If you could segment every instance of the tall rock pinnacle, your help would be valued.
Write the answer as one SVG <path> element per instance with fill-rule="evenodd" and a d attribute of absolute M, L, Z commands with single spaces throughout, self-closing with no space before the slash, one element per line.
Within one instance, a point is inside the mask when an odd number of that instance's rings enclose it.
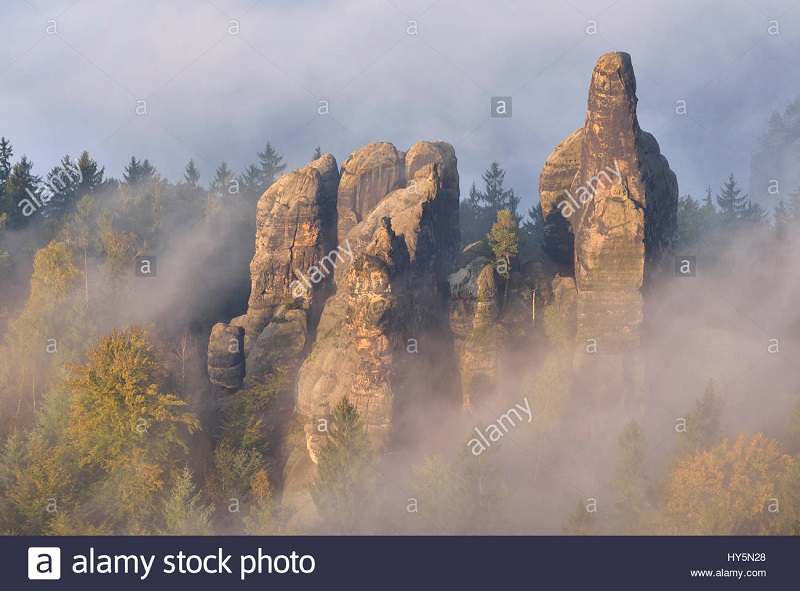
<path fill-rule="evenodd" d="M 643 294 L 667 262 L 676 231 L 678 187 L 676 179 L 653 136 L 640 129 L 636 112 L 636 82 L 630 57 L 627 53 L 615 52 L 600 56 L 592 74 L 585 125 L 560 144 L 547 160 L 540 179 L 540 195 L 546 222 L 546 247 L 554 261 L 562 264 L 567 274 L 574 272 L 577 296 L 576 366 L 580 367 L 586 359 L 586 342 L 595 343 L 597 353 L 606 355 L 605 365 L 619 371 L 636 366 L 630 358 L 639 347 L 643 317 Z"/>

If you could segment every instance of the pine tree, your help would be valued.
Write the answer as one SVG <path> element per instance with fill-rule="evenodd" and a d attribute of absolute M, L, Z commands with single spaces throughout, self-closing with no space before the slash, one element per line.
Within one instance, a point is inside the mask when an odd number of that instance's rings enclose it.
<path fill-rule="evenodd" d="M 67 155 L 63 157 L 59 165 L 53 168 L 47 178 L 47 185 L 52 194 L 45 210 L 46 217 L 53 219 L 61 219 L 66 215 L 73 212 L 79 199 L 85 195 L 96 196 L 105 187 L 104 174 L 104 167 L 99 167 L 97 162 L 90 157 L 87 151 L 83 151 L 80 157 L 74 161 Z"/>
<path fill-rule="evenodd" d="M 772 143 L 783 141 L 783 138 L 785 130 L 783 118 L 778 111 L 774 111 L 771 115 L 767 123 L 767 129 L 759 139 L 762 146 Z"/>
<path fill-rule="evenodd" d="M 715 208 L 712 196 L 713 192 L 711 186 L 709 185 L 706 190 L 706 195 L 703 201 L 703 208 L 713 213 L 716 213 L 716 208 Z"/>
<path fill-rule="evenodd" d="M 631 533 L 640 531 L 643 515 L 649 506 L 647 498 L 647 481 L 644 462 L 647 452 L 647 444 L 643 430 L 635 420 L 630 420 L 623 429 L 618 440 L 618 458 L 617 465 L 614 475 L 614 486 L 617 492 L 616 511 L 617 519 L 621 524 L 623 532 Z"/>
<path fill-rule="evenodd" d="M 752 202 L 752 200 L 748 199 L 743 212 L 741 216 L 741 220 L 746 223 L 755 225 L 764 223 L 767 219 L 767 210 L 759 204 Z"/>
<path fill-rule="evenodd" d="M 23 155 L 19 162 L 14 164 L 5 183 L 3 198 L 3 205 L 0 211 L 8 213 L 8 227 L 13 228 L 21 228 L 30 221 L 33 214 L 39 208 L 34 204 L 34 199 L 40 203 L 42 194 L 41 187 L 41 179 L 32 173 L 33 163 Z"/>
<path fill-rule="evenodd" d="M 519 235 L 518 222 L 514 218 L 510 210 L 502 210 L 497 213 L 497 220 L 487 236 L 488 242 L 495 256 L 498 266 L 503 268 L 498 272 L 505 279 L 504 298 L 504 305 L 507 299 L 508 287 L 512 265 L 512 258 L 517 256 L 519 252 Z"/>
<path fill-rule="evenodd" d="M 206 190 L 198 184 L 201 175 L 192 158 L 186 165 L 184 170 L 183 181 L 174 187 L 174 194 L 170 208 L 169 217 L 176 218 L 186 224 L 190 224 L 195 220 L 202 215 L 203 208 L 206 204 Z"/>
<path fill-rule="evenodd" d="M 194 160 L 190 159 L 185 168 L 184 177 L 185 182 L 192 187 L 197 187 L 200 177 L 200 173 L 195 164 Z"/>
<path fill-rule="evenodd" d="M 79 186 L 79 197 L 88 194 L 96 196 L 101 189 L 104 188 L 106 182 L 104 178 L 105 168 L 99 166 L 95 160 L 90 157 L 88 151 L 84 150 L 81 154 L 76 163 L 80 170 L 82 179 Z"/>
<path fill-rule="evenodd" d="M 196 494 L 192 471 L 188 467 L 184 467 L 175 480 L 169 492 L 162 502 L 163 524 L 163 535 L 209 535 L 213 534 L 210 518 L 213 510 L 212 506 L 202 503 L 200 493 Z"/>
<path fill-rule="evenodd" d="M 787 201 L 787 205 L 790 223 L 797 223 L 800 219 L 800 187 L 791 192 L 788 197 Z"/>
<path fill-rule="evenodd" d="M 217 168 L 214 179 L 211 182 L 209 188 L 210 193 L 219 198 L 227 197 L 230 196 L 229 190 L 231 187 L 234 180 L 234 176 L 233 173 L 224 160 Z"/>
<path fill-rule="evenodd" d="M 173 452 L 187 449 L 185 436 L 195 431 L 199 426 L 196 418 L 182 399 L 162 389 L 165 382 L 165 367 L 143 329 L 135 327 L 121 332 L 114 331 L 103 339 L 96 348 L 88 352 L 88 364 L 70 366 L 70 376 L 64 385 L 73 393 L 73 404 L 69 427 L 70 437 L 81 452 L 80 464 L 89 467 L 102 467 L 105 471 L 124 464 L 131 450 L 146 447 L 164 462 Z"/>
<path fill-rule="evenodd" d="M 544 220 L 543 211 L 540 202 L 532 206 L 528 212 L 528 218 L 523 221 L 522 225 L 526 235 L 526 241 L 533 253 L 537 254 L 543 251 L 545 239 Z"/>
<path fill-rule="evenodd" d="M 271 186 L 281 175 L 288 165 L 283 160 L 283 156 L 274 149 L 269 142 L 268 142 L 263 152 L 258 152 L 261 176 L 260 177 L 260 191 L 262 192 Z"/>
<path fill-rule="evenodd" d="M 414 497 L 417 502 L 415 508 L 422 522 L 413 533 L 440 535 L 482 535 L 497 533 L 509 525 L 507 515 L 503 509 L 508 495 L 500 470 L 493 465 L 492 457 L 498 447 L 476 456 L 465 455 L 453 465 L 440 456 L 425 457 L 423 464 L 412 466 L 414 474 Z"/>
<path fill-rule="evenodd" d="M 706 384 L 702 397 L 697 400 L 694 409 L 687 414 L 685 431 L 681 433 L 679 452 L 680 455 L 692 454 L 698 450 L 710 449 L 722 439 L 721 424 L 721 417 L 724 406 L 723 401 L 716 392 L 716 384 L 714 380 L 709 378 Z"/>
<path fill-rule="evenodd" d="M 319 451 L 318 457 L 317 476 L 311 490 L 312 497 L 323 520 L 336 534 L 347 534 L 357 531 L 362 521 L 364 505 L 370 490 L 369 479 L 371 455 L 369 438 L 356 409 L 344 395 L 336 405 L 333 411 L 328 434 Z"/>
<path fill-rule="evenodd" d="M 504 182 L 505 172 L 497 162 L 492 162 L 489 169 L 481 176 L 486 186 L 485 192 L 482 194 L 482 198 L 489 208 L 495 215 L 502 210 L 509 210 L 512 214 L 513 218 L 518 222 L 520 218 L 517 214 L 517 209 L 520 199 L 515 196 L 513 189 L 504 190 L 503 186 Z"/>
<path fill-rule="evenodd" d="M 717 204 L 719 207 L 723 222 L 729 224 L 735 223 L 744 216 L 748 201 L 747 195 L 740 196 L 741 192 L 732 173 L 721 187 L 720 192 L 716 197 Z"/>
<path fill-rule="evenodd" d="M 318 145 L 315 150 L 311 161 L 316 160 L 321 157 L 323 156 L 320 145 L 319 147 Z"/>
<path fill-rule="evenodd" d="M 150 164 L 148 158 L 141 161 L 132 156 L 130 162 L 126 166 L 123 174 L 124 182 L 130 186 L 135 186 L 154 179 L 156 175 L 156 169 Z"/>
<path fill-rule="evenodd" d="M 516 212 L 520 199 L 515 196 L 513 189 L 505 190 L 503 186 L 504 182 L 505 172 L 497 162 L 492 162 L 490 166 L 482 176 L 485 186 L 485 191 L 479 191 L 474 182 L 470 189 L 468 198 L 460 203 L 460 213 L 462 221 L 462 243 L 465 245 L 484 238 L 489 231 L 499 212 L 503 210 L 510 210 L 516 223 L 522 219 Z"/>
<path fill-rule="evenodd" d="M 702 225 L 702 207 L 699 202 L 694 199 L 689 195 L 679 196 L 678 205 L 678 244 L 682 246 L 692 245 L 698 241 L 704 232 L 709 229 Z"/>
<path fill-rule="evenodd" d="M 462 483 L 453 467 L 440 455 L 430 457 L 426 456 L 422 464 L 412 466 L 414 474 L 414 497 L 417 501 L 416 510 L 421 518 L 422 524 L 417 533 L 440 535 L 455 535 L 466 533 L 465 506 Z"/>
<path fill-rule="evenodd" d="M 785 108 L 782 120 L 782 125 L 787 136 L 788 141 L 793 141 L 800 133 L 800 97 L 798 97 Z"/>
<path fill-rule="evenodd" d="M 13 149 L 9 141 L 4 137 L 0 137 L 0 199 L 1 199 L 4 191 L 6 182 L 8 179 L 12 169 L 12 165 Z"/>
<path fill-rule="evenodd" d="M 459 207 L 459 214 L 462 243 L 462 247 L 482 239 L 488 231 L 489 227 L 484 231 L 485 208 L 481 204 L 480 193 L 477 189 L 476 185 L 474 181 L 468 193 L 468 197 L 460 202 Z"/>
<path fill-rule="evenodd" d="M 244 172 L 239 177 L 239 181 L 241 189 L 241 193 L 248 202 L 256 203 L 263 192 L 261 179 L 262 175 L 261 171 L 258 166 L 251 164 L 246 167 Z"/>

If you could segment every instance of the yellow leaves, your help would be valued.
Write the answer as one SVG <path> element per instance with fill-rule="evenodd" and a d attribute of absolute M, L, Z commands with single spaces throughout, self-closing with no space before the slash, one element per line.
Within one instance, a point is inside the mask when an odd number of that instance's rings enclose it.
<path fill-rule="evenodd" d="M 700 452 L 679 462 L 667 490 L 667 508 L 672 515 L 685 523 L 690 531 L 699 534 L 754 534 L 760 531 L 760 523 L 769 515 L 766 510 L 767 503 L 775 495 L 778 482 L 791 464 L 791 458 L 780 450 L 777 442 L 759 433 L 751 438 L 741 435 L 732 445 L 727 439 L 711 450 Z"/>
<path fill-rule="evenodd" d="M 57 299 L 61 299 L 67 296 L 76 285 L 78 280 L 82 275 L 82 271 L 75 265 L 75 254 L 73 248 L 66 242 L 53 241 L 37 252 L 34 258 L 34 271 L 32 277 L 32 289 L 36 295 L 45 290 Z"/>
<path fill-rule="evenodd" d="M 89 362 L 82 366 L 71 366 L 65 385 L 73 394 L 66 434 L 70 442 L 78 452 L 80 467 L 103 470 L 110 473 L 123 468 L 131 454 L 145 449 L 149 458 L 160 464 L 172 462 L 172 453 L 178 450 L 187 451 L 186 436 L 200 429 L 198 418 L 190 411 L 187 403 L 175 395 L 163 392 L 158 384 L 162 382 L 165 371 L 152 344 L 148 341 L 145 329 L 134 327 L 120 332 L 115 331 L 101 340 L 97 347 L 88 352 Z"/>
<path fill-rule="evenodd" d="M 262 467 L 254 476 L 251 482 L 251 497 L 256 500 L 268 501 L 272 499 L 272 495 L 271 486 L 266 472 Z"/>

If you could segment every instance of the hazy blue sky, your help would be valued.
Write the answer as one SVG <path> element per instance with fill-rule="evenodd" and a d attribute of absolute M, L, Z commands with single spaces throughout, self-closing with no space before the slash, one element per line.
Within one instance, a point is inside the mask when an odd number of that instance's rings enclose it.
<path fill-rule="evenodd" d="M 546 1 L 390 0 L 280 1 L 230 0 L 196 1 L 3 0 L 0 54 L 0 134 L 11 139 L 17 155 L 28 154 L 42 175 L 64 154 L 87 150 L 116 177 L 130 156 L 147 157 L 164 175 L 177 180 L 187 160 L 195 158 L 206 184 L 223 158 L 239 172 L 269 140 L 286 156 L 290 167 L 304 166 L 318 144 L 341 162 L 353 150 L 371 141 L 390 141 L 403 151 L 420 139 L 452 142 L 459 158 L 462 195 L 493 159 L 508 170 L 507 180 L 528 206 L 535 194 L 543 161 L 557 143 L 584 122 L 589 77 L 598 55 L 615 49 L 631 53 L 638 83 L 640 125 L 655 135 L 679 180 L 681 192 L 699 195 L 710 182 L 715 188 L 730 171 L 747 183 L 749 156 L 771 110 L 781 109 L 800 93 L 800 3 L 795 0 L 550 0 Z M 513 96 L 513 117 L 490 119 L 490 96 Z M 688 116 L 674 114 L 677 100 L 687 101 Z M 319 100 L 329 102 L 330 115 L 317 115 Z M 147 115 L 135 114 L 138 100 L 147 100 Z M 768 35 L 771 20 L 778 20 L 780 35 Z M 56 20 L 57 34 L 47 35 L 48 19 Z M 596 21 L 597 35 L 586 34 L 589 20 Z"/>

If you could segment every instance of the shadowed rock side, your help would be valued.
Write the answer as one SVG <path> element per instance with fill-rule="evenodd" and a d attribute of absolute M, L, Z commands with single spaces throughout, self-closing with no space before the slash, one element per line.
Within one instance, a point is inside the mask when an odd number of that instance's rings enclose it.
<path fill-rule="evenodd" d="M 673 246 L 677 220 L 677 181 L 653 136 L 640 130 L 636 114 L 636 84 L 629 54 L 609 53 L 600 57 L 592 75 L 585 126 L 559 145 L 547 160 L 540 179 L 540 196 L 546 220 L 547 249 L 556 262 L 566 263 L 570 242 L 574 242 L 572 256 L 577 296 L 576 366 L 580 367 L 585 362 L 594 342 L 606 368 L 603 372 L 618 376 L 623 372 L 630 383 L 640 383 L 638 363 L 633 356 L 640 342 L 643 317 L 643 292 L 665 268 Z M 609 392 L 598 395 L 611 403 L 613 386 L 608 387 Z"/>
<path fill-rule="evenodd" d="M 539 193 L 545 225 L 545 252 L 552 261 L 565 267 L 572 268 L 574 264 L 574 236 L 572 227 L 568 219 L 563 215 L 557 205 L 566 197 L 564 190 L 570 188 L 580 167 L 584 130 L 581 128 L 572 133 L 569 137 L 557 145 L 553 152 L 546 160 L 540 176 Z"/>
<path fill-rule="evenodd" d="M 288 333 L 292 333 L 293 349 L 303 349 L 309 322 L 313 324 L 333 284 L 327 277 L 316 283 L 307 278 L 305 283 L 298 274 L 310 275 L 308 270 L 319 265 L 331 250 L 335 248 L 336 194 L 338 171 L 334 157 L 327 154 L 303 167 L 286 174 L 264 192 L 258 203 L 255 253 L 251 263 L 251 292 L 247 313 L 230 321 L 230 325 L 217 325 L 210 338 L 209 351 L 227 350 L 231 343 L 228 333 L 235 327 L 243 328 L 242 357 L 209 357 L 209 370 L 212 382 L 230 392 L 262 379 L 265 373 L 272 372 L 278 368 L 292 370 L 292 364 L 286 354 L 268 353 L 275 338 L 285 342 Z M 236 363 L 237 368 L 246 356 L 246 372 L 230 370 L 223 380 L 217 378 L 221 371 L 211 371 L 212 363 Z M 281 325 L 268 330 L 268 325 L 277 315 Z M 242 376 L 238 383 L 232 378 Z"/>

